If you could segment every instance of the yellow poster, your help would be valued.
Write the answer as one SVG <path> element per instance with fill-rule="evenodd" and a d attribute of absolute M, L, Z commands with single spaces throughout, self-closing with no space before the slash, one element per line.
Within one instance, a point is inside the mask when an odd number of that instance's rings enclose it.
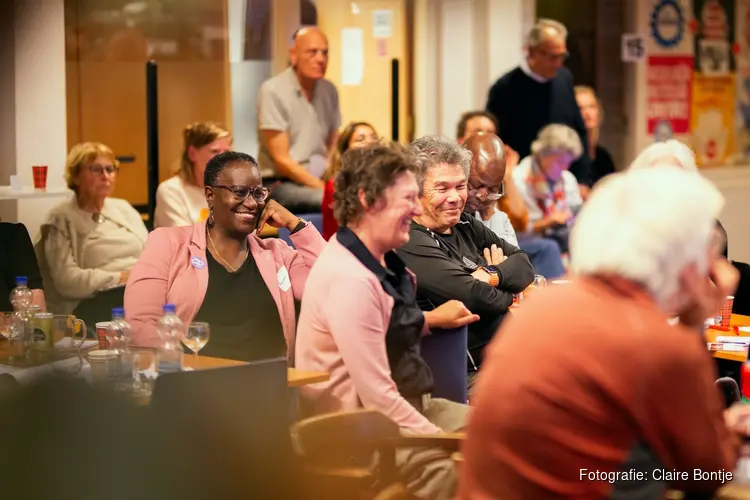
<path fill-rule="evenodd" d="M 691 104 L 691 121 L 692 143 L 699 166 L 712 166 L 721 165 L 730 160 L 733 153 L 734 145 L 735 82 L 735 75 L 731 73 L 723 76 L 707 76 L 696 72 L 693 77 Z"/>

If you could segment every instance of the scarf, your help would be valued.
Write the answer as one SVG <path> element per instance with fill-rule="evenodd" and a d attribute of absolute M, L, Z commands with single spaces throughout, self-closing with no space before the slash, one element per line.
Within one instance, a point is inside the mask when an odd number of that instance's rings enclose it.
<path fill-rule="evenodd" d="M 545 217 L 549 215 L 554 211 L 567 211 L 568 209 L 565 193 L 564 184 L 562 175 L 558 181 L 552 183 L 543 172 L 536 159 L 532 159 L 532 166 L 527 181 L 530 186 L 538 204 Z"/>

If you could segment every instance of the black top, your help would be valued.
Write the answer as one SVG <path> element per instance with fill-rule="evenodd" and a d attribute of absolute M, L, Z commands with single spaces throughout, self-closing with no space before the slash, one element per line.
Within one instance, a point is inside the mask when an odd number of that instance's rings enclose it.
<path fill-rule="evenodd" d="M 575 97 L 573 78 L 568 68 L 561 68 L 553 79 L 545 82 L 538 82 L 527 75 L 521 68 L 517 67 L 500 78 L 490 89 L 486 109 L 498 119 L 498 136 L 523 158 L 529 156 L 531 145 L 540 130 L 550 124 L 557 123 L 566 125 L 578 132 L 583 147 L 583 156 L 571 166 L 570 170 L 581 184 L 590 185 L 590 160 L 585 146 L 587 142 L 587 131 Z"/>
<path fill-rule="evenodd" d="M 199 353 L 209 356 L 246 361 L 286 356 L 286 344 L 278 308 L 251 253 L 237 272 L 229 272 L 207 252 L 209 280 L 204 300 L 194 320 L 198 322 L 208 322 L 211 330 L 211 336 L 208 343 Z"/>
<path fill-rule="evenodd" d="M 616 170 L 613 159 L 609 151 L 597 143 L 595 150 L 595 158 L 592 159 L 591 164 L 591 185 L 593 186 L 603 178 L 615 172 Z"/>
<path fill-rule="evenodd" d="M 10 293 L 15 287 L 15 279 L 19 276 L 26 276 L 28 280 L 28 288 L 33 289 L 43 289 L 43 284 L 33 245 L 26 227 L 20 223 L 0 223 L 0 311 L 8 312 L 13 310 L 10 301 Z"/>
<path fill-rule="evenodd" d="M 425 320 L 423 313 L 417 305 L 413 278 L 408 272 L 404 263 L 395 252 L 391 251 L 385 254 L 385 268 L 380 264 L 355 234 L 349 228 L 340 228 L 336 233 L 338 242 L 346 248 L 369 270 L 377 276 L 385 292 L 395 300 L 386 336 L 386 349 L 393 380 L 396 384 L 401 395 L 408 398 L 419 396 L 431 392 L 433 387 L 433 378 L 430 369 L 418 352 Z"/>
<path fill-rule="evenodd" d="M 480 221 L 468 213 L 463 213 L 458 224 L 452 228 L 452 233 L 447 235 L 438 234 L 412 221 L 409 242 L 397 251 L 405 263 L 416 274 L 418 299 L 422 308 L 434 308 L 452 299 L 461 301 L 471 312 L 480 315 L 480 321 L 469 325 L 470 337 L 476 337 L 475 341 L 487 343 L 512 304 L 514 293 L 522 292 L 534 280 L 534 269 L 526 253 L 500 238 Z M 474 278 L 471 273 L 487 263 L 483 257 L 483 250 L 496 244 L 507 258 L 497 267 L 500 283 L 496 288 Z"/>

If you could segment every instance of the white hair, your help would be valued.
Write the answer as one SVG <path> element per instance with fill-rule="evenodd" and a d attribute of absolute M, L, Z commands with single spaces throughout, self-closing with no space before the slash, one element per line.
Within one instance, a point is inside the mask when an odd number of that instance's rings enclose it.
<path fill-rule="evenodd" d="M 695 156 L 692 150 L 685 144 L 675 139 L 671 139 L 661 142 L 656 142 L 643 149 L 629 167 L 635 169 L 648 168 L 660 163 L 675 163 L 687 170 L 693 171 L 697 171 L 697 166 Z"/>
<path fill-rule="evenodd" d="M 538 134 L 537 139 L 533 141 L 530 148 L 532 155 L 536 157 L 543 156 L 548 153 L 569 152 L 576 160 L 582 155 L 583 151 L 581 140 L 577 132 L 568 126 L 560 124 L 550 124 L 541 129 Z"/>
<path fill-rule="evenodd" d="M 543 43 L 550 35 L 549 31 L 554 31 L 556 35 L 565 39 L 567 38 L 568 32 L 564 24 L 552 19 L 540 18 L 528 33 L 526 41 L 526 46 L 532 48 L 537 47 Z"/>
<path fill-rule="evenodd" d="M 687 265 L 696 264 L 701 273 L 707 270 L 708 246 L 719 214 L 724 204 L 724 198 L 715 186 L 703 177 L 672 165 L 657 165 L 648 169 L 637 169 L 611 175 L 595 188 L 579 214 L 570 235 L 571 271 L 582 275 L 611 274 L 627 278 L 644 286 L 662 307 L 667 307 L 680 293 L 680 275 Z"/>

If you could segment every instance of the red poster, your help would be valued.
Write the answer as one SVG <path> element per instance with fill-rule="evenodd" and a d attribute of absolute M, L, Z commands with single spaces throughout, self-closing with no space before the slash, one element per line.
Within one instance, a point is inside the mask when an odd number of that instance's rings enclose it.
<path fill-rule="evenodd" d="M 647 73 L 647 101 L 648 133 L 653 134 L 659 124 L 666 122 L 675 134 L 689 133 L 691 100 L 691 86 L 693 71 L 693 56 L 649 56 L 648 60 Z"/>

